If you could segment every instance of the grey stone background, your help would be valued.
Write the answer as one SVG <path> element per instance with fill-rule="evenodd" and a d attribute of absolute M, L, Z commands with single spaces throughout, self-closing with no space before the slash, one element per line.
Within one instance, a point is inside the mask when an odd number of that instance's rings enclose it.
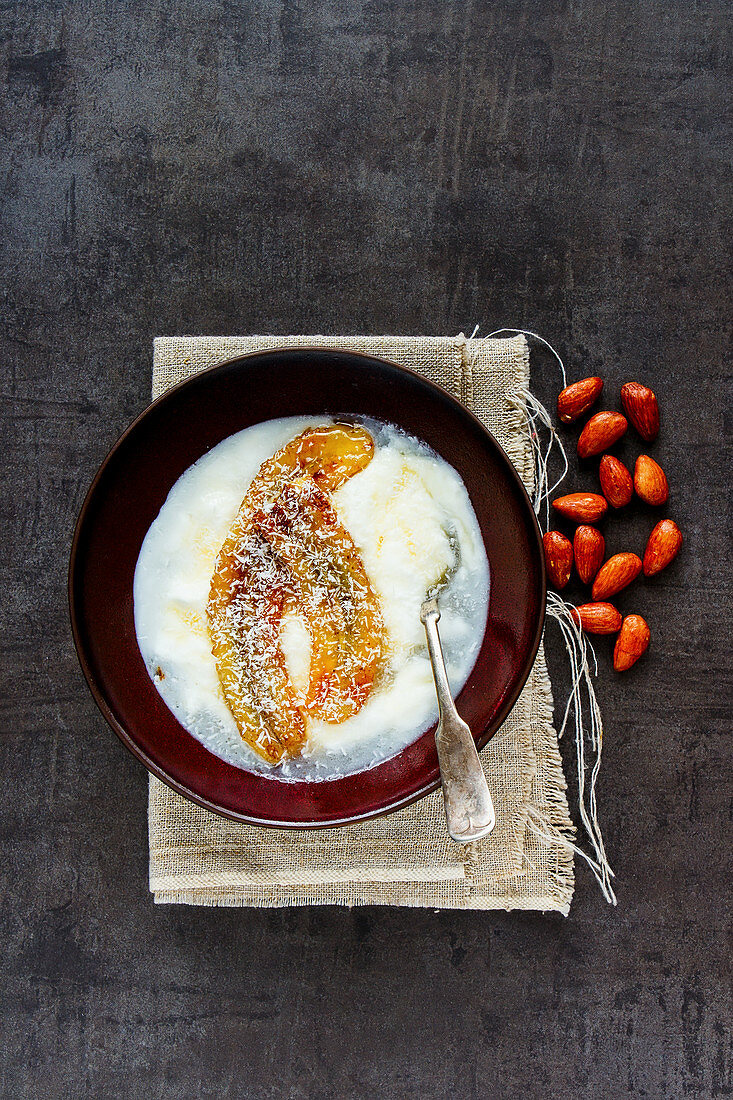
<path fill-rule="evenodd" d="M 730 234 L 728 6 L 718 0 L 546 0 L 395 0 L 134 2 L 0 2 L 2 469 L 2 958 L 2 1095 L 7 1097 L 498 1098 L 717 1097 L 731 1095 L 729 930 L 730 786 L 730 461 L 728 241 Z M 162 333 L 331 332 L 451 333 L 477 324 L 528 326 L 552 339 L 567 357 L 571 376 L 603 373 L 611 402 L 629 377 L 648 381 L 659 393 L 665 425 L 654 450 L 673 483 L 670 509 L 686 533 L 683 554 L 655 583 L 635 587 L 620 602 L 648 616 L 654 637 L 648 656 L 625 677 L 613 675 L 603 641 L 598 689 L 606 720 L 605 761 L 599 793 L 607 846 L 618 877 L 619 909 L 610 910 L 582 866 L 571 917 L 384 910 L 220 911 L 153 907 L 146 888 L 146 775 L 105 727 L 81 679 L 66 622 L 65 573 L 73 523 L 93 473 L 115 438 L 149 400 L 152 336 Z M 607 524 L 611 549 L 643 546 L 651 515 L 634 508 L 630 519 Z M 550 358 L 533 356 L 534 390 L 551 403 L 559 380 Z M 558 638 L 550 629 L 547 644 L 558 698 L 568 686 Z M 594 484 L 588 469 L 574 483 Z"/>

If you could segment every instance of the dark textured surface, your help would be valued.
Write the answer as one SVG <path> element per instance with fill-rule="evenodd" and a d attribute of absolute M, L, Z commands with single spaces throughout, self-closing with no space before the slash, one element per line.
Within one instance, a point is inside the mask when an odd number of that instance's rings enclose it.
<path fill-rule="evenodd" d="M 687 0 L 455 3 L 445 1 L 144 3 L 0 3 L 3 425 L 2 517 L 3 1023 L 1 1086 L 4 1097 L 714 1097 L 730 1095 L 728 925 L 730 669 L 728 329 L 726 187 L 727 4 Z M 618 876 L 619 908 L 610 910 L 582 867 L 571 917 L 369 910 L 219 911 L 153 907 L 146 889 L 146 775 L 106 729 L 83 684 L 70 641 L 65 608 L 65 566 L 73 523 L 93 471 L 116 436 L 149 399 L 152 336 L 159 332 L 451 332 L 474 325 L 522 324 L 547 335 L 567 354 L 571 375 L 602 372 L 612 395 L 629 376 L 652 382 L 666 421 L 654 452 L 668 468 L 686 548 L 672 569 L 622 602 L 649 615 L 654 648 L 626 678 L 609 673 L 604 643 L 599 691 L 607 726 L 600 799 L 608 849 Z M 558 382 L 550 360 L 534 358 L 534 388 L 549 402 Z M 640 511 L 625 534 L 618 519 L 609 524 L 611 545 L 642 539 L 650 518 Z M 554 634 L 549 635 L 551 665 L 558 694 L 567 681 Z"/>

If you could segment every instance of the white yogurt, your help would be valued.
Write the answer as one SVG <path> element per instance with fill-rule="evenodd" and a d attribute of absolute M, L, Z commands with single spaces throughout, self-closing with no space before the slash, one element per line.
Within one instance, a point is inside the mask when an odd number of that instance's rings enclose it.
<path fill-rule="evenodd" d="M 437 720 L 437 702 L 419 609 L 429 589 L 449 571 L 448 585 L 440 594 L 440 630 L 451 686 L 456 694 L 466 682 L 480 649 L 488 614 L 489 568 L 475 513 L 460 475 L 424 444 L 390 426 L 364 421 L 375 440 L 375 455 L 367 467 L 344 484 L 332 497 L 339 518 L 352 536 L 380 602 L 388 639 L 388 671 L 357 715 L 339 724 L 310 721 L 303 755 L 272 768 L 243 743 L 221 690 L 208 636 L 206 605 L 216 558 L 249 485 L 264 461 L 307 427 L 332 422 L 322 416 L 273 420 L 251 427 L 224 440 L 193 465 L 177 481 L 146 536 L 137 563 L 134 582 L 135 625 L 140 651 L 157 689 L 180 723 L 213 753 L 236 766 L 295 781 L 333 778 L 367 769 L 398 753 Z M 296 686 L 307 686 L 310 655 L 309 633 L 296 615 L 284 621 L 281 642 L 290 677 Z"/>

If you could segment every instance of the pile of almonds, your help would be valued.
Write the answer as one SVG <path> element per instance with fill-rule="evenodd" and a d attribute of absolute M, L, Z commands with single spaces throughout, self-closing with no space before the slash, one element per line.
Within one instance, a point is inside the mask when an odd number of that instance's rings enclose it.
<path fill-rule="evenodd" d="M 577 441 L 577 454 L 582 460 L 600 456 L 599 477 L 601 492 L 577 492 L 557 498 L 551 503 L 559 514 L 578 525 L 572 542 L 560 531 L 548 531 L 543 540 L 548 577 L 558 591 L 568 584 L 574 563 L 581 582 L 592 587 L 592 601 L 574 609 L 573 616 L 588 634 L 617 634 L 613 660 L 616 671 L 627 671 L 649 647 L 650 629 L 641 615 L 629 614 L 624 617 L 609 600 L 643 573 L 647 578 L 658 573 L 674 559 L 682 545 L 682 533 L 672 519 L 663 519 L 651 530 L 642 559 L 634 552 L 617 553 L 605 560 L 605 540 L 597 526 L 610 506 L 617 510 L 629 504 L 634 494 L 647 504 L 656 507 L 667 503 L 670 488 L 661 466 L 647 454 L 637 456 L 633 477 L 623 462 L 607 452 L 627 431 L 629 419 L 642 439 L 649 444 L 657 438 L 660 422 L 657 398 L 651 389 L 635 381 L 622 385 L 621 399 L 626 416 L 616 411 L 600 411 L 589 417 Z M 569 385 L 559 394 L 557 406 L 559 419 L 564 424 L 574 423 L 596 403 L 604 386 L 601 377 L 590 377 Z"/>

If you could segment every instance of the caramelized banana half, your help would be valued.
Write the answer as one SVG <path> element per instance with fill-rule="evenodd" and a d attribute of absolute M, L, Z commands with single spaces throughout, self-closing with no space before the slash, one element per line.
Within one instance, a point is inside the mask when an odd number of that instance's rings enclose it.
<path fill-rule="evenodd" d="M 294 585 L 297 608 L 305 619 L 311 638 L 310 684 L 305 704 L 308 713 L 330 723 L 338 723 L 356 714 L 365 702 L 382 667 L 386 649 L 386 635 L 377 596 L 372 587 L 357 549 L 338 517 L 328 497 L 309 476 L 287 483 L 272 509 L 255 518 L 256 525 L 288 572 Z"/>
<path fill-rule="evenodd" d="M 325 492 L 333 491 L 371 462 L 375 444 L 367 431 L 358 426 L 334 425 L 306 430 L 264 463 L 253 480 L 219 554 L 211 583 L 207 611 L 213 654 L 225 698 L 243 739 L 270 764 L 301 751 L 306 735 L 304 712 L 289 679 L 278 640 L 284 608 L 297 607 L 296 586 L 292 574 L 254 525 L 253 516 L 265 517 L 288 482 L 306 475 Z M 306 706 L 313 707 L 313 676 Z M 316 670 L 322 647 L 314 647 Z"/>
<path fill-rule="evenodd" d="M 292 586 L 289 578 L 267 544 L 255 530 L 250 530 L 234 552 L 220 560 L 213 578 L 208 608 L 210 637 L 218 675 L 228 705 L 243 739 L 269 763 L 277 763 L 285 753 L 296 754 L 301 749 L 306 737 L 304 715 L 289 679 L 279 641 L 284 604 L 292 598 Z"/>

